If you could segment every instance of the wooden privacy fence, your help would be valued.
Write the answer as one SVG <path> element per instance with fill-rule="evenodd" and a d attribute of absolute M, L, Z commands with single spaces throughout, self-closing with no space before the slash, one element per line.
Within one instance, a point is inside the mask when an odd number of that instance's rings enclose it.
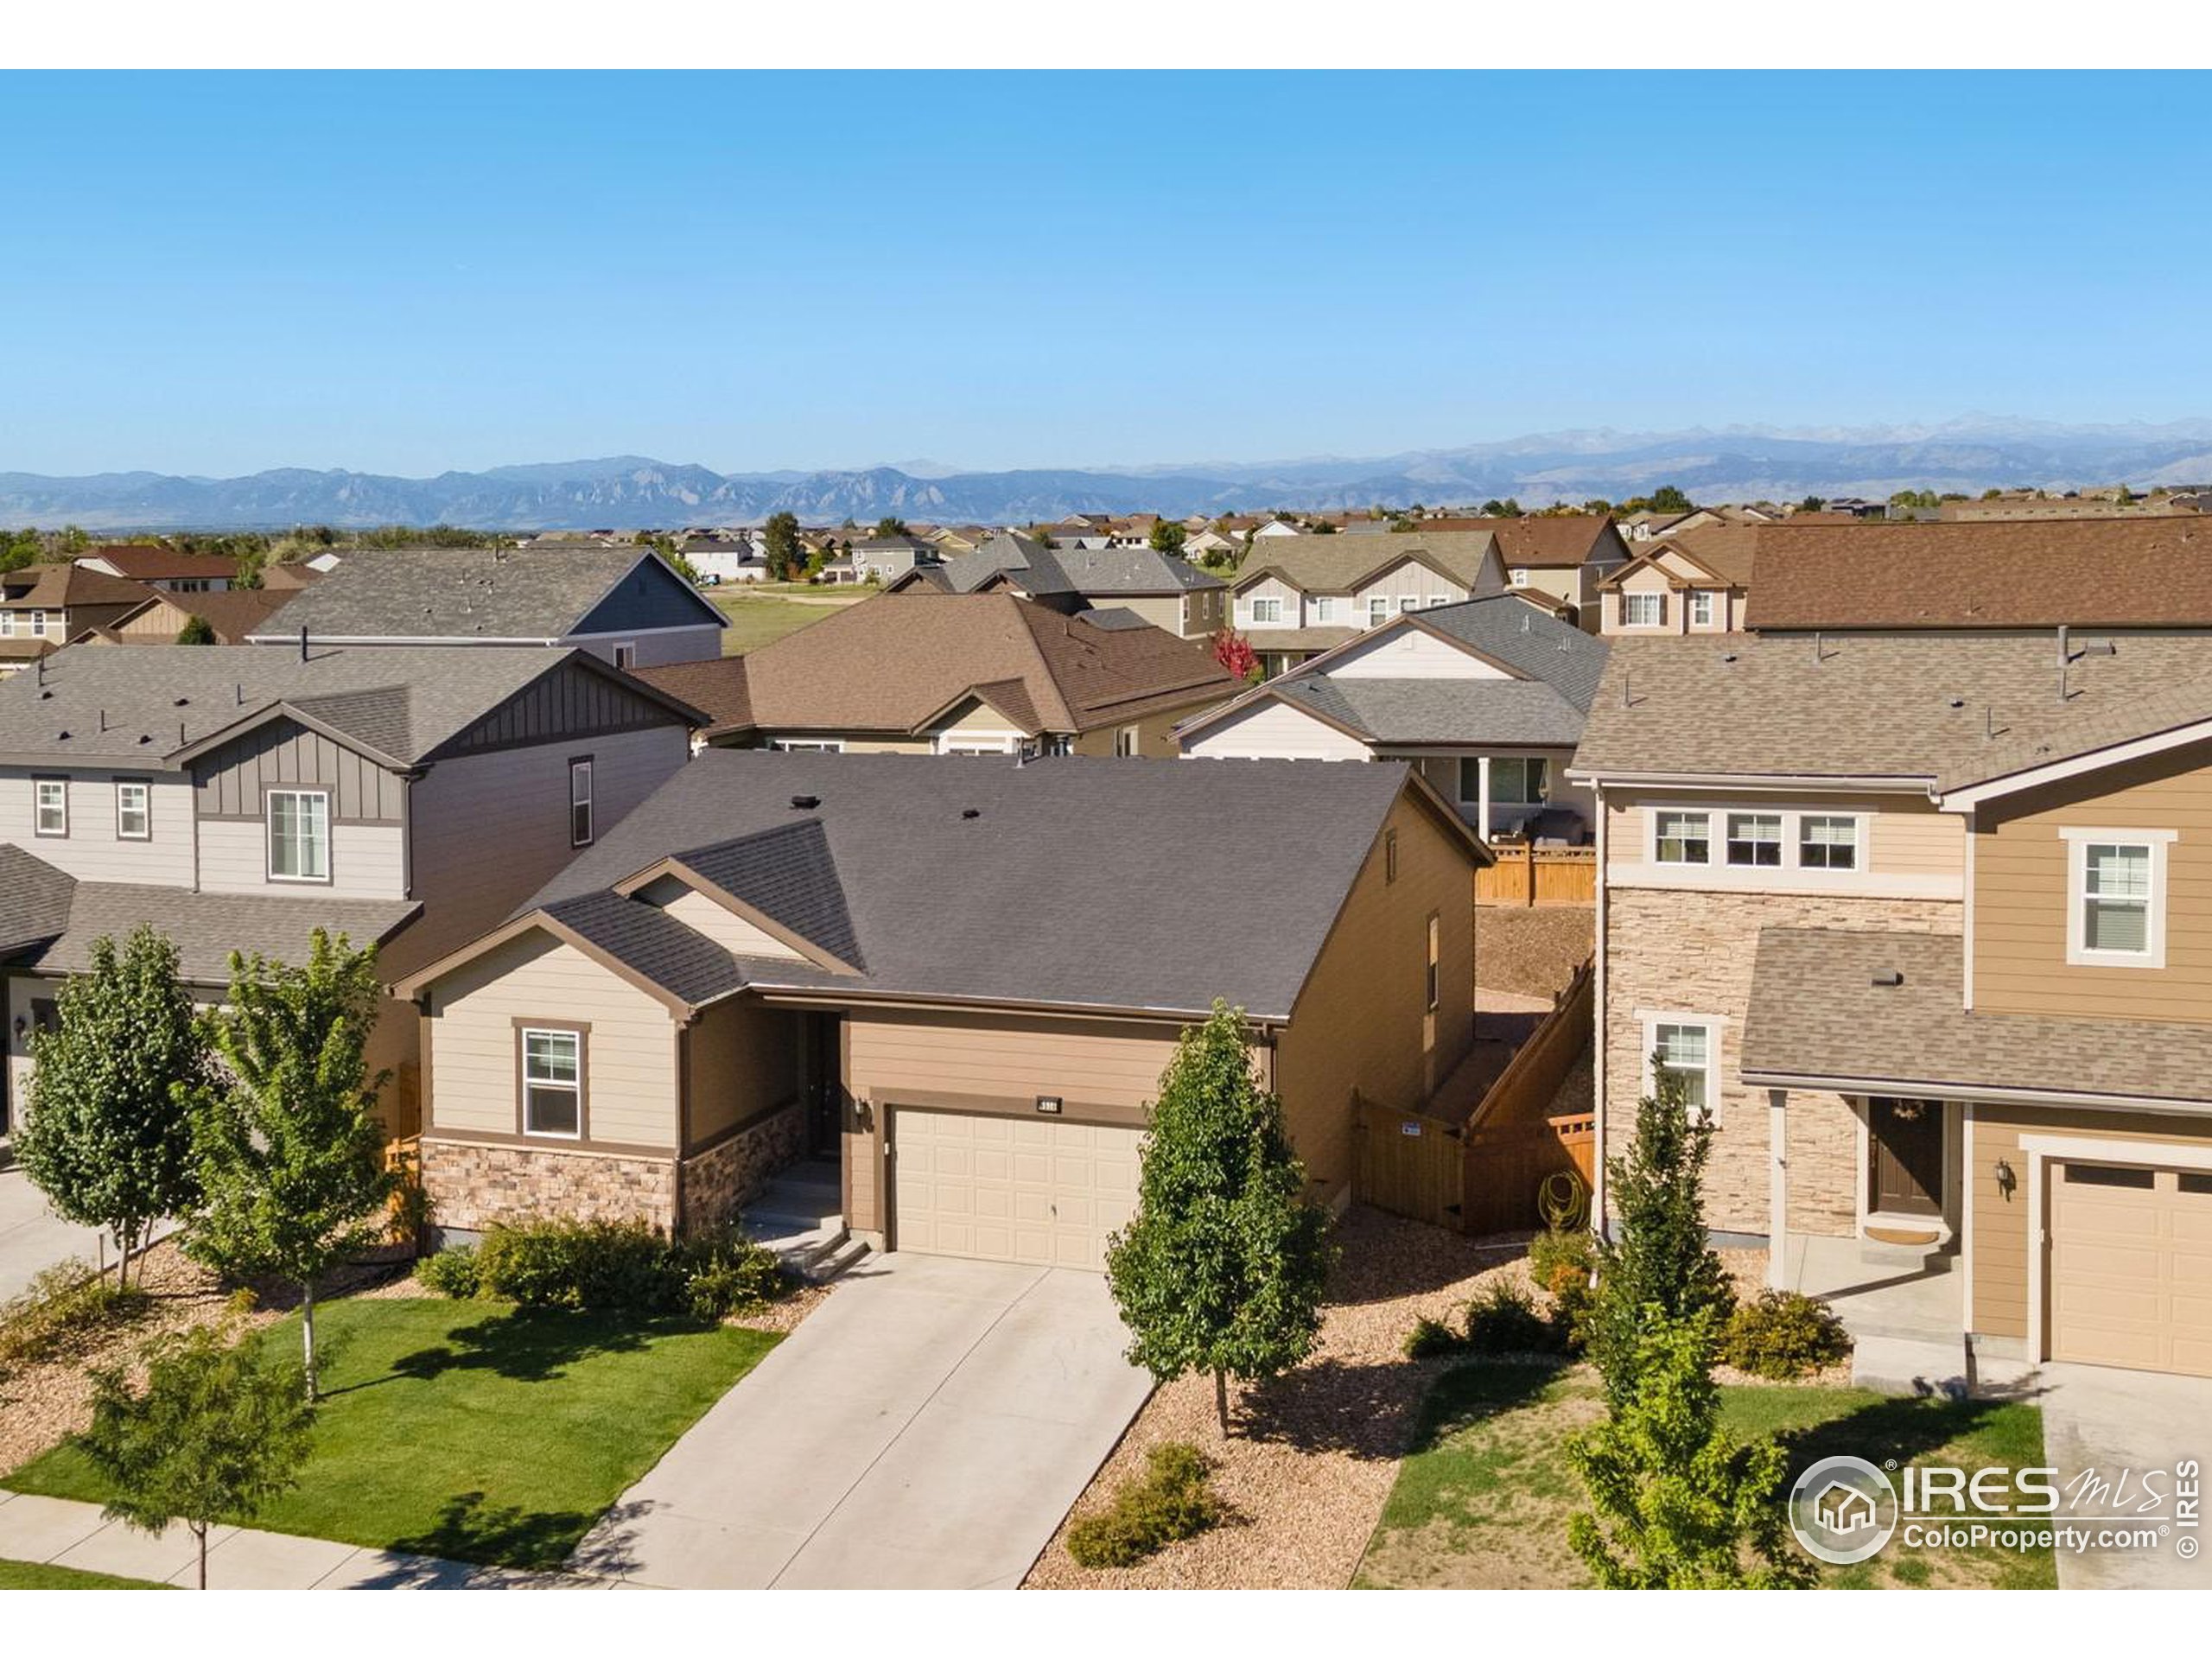
<path fill-rule="evenodd" d="M 1496 862 L 1474 873 L 1474 895 L 1477 905 L 1521 906 L 1594 904 L 1596 855 L 1591 848 L 1533 848 L 1525 842 L 1493 843 Z"/>
<path fill-rule="evenodd" d="M 1588 1190 L 1598 1158 L 1592 1112 L 1550 1115 L 1547 1110 L 1592 1036 L 1593 997 L 1591 964 L 1586 963 L 1464 1124 L 1383 1105 L 1354 1093 L 1354 1197 L 1394 1213 L 1475 1236 L 1541 1226 L 1539 1192 L 1549 1176 L 1571 1171 Z"/>

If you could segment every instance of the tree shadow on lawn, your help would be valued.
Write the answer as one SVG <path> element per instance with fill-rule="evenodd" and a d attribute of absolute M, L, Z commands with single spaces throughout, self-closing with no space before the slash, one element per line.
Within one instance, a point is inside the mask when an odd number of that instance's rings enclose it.
<path fill-rule="evenodd" d="M 626 1525 L 641 1506 L 618 1504 L 604 1513 L 582 1511 L 527 1511 L 517 1506 L 493 1504 L 480 1491 L 448 1498 L 434 1524 L 417 1534 L 392 1541 L 389 1551 L 413 1560 L 395 1560 L 365 1588 L 510 1588 L 502 1569 L 543 1573 L 569 1570 L 571 1555 L 597 1528 L 590 1549 L 573 1565 L 579 1571 L 605 1576 L 622 1576 L 634 1568 L 631 1548 L 635 1531 Z"/>
<path fill-rule="evenodd" d="M 1462 1427 L 1472 1414 L 1489 1417 L 1533 1401 L 1560 1375 L 1561 1366 L 1549 1360 L 1500 1359 L 1474 1362 L 1459 1356 L 1427 1362 L 1349 1363 L 1325 1358 L 1246 1389 L 1236 1414 L 1238 1433 L 1255 1440 L 1281 1442 L 1309 1452 L 1338 1452 L 1362 1459 L 1394 1459 L 1432 1446 L 1443 1432 Z"/>
<path fill-rule="evenodd" d="M 638 1352 L 658 1337 L 698 1332 L 711 1327 L 676 1319 L 646 1319 L 566 1310 L 518 1307 L 505 1312 L 490 1312 L 474 1323 L 451 1330 L 447 1342 L 397 1357 L 385 1375 L 328 1391 L 335 1396 L 401 1379 L 427 1381 L 456 1371 L 485 1371 L 507 1380 L 535 1382 L 559 1378 L 575 1363 L 601 1355 Z"/>
<path fill-rule="evenodd" d="M 1884 1397 L 1834 1418 L 1802 1427 L 1777 1428 L 1774 1436 L 1787 1453 L 1790 1478 L 1824 1458 L 1850 1454 L 1878 1464 L 1892 1459 L 1897 1467 L 1955 1445 L 1981 1430 L 2018 1421 L 2018 1402 L 1998 1399 L 1951 1399 L 1935 1395 Z M 2035 1446 L 2018 1447 L 2018 1460 L 2031 1463 L 2039 1453 Z"/>

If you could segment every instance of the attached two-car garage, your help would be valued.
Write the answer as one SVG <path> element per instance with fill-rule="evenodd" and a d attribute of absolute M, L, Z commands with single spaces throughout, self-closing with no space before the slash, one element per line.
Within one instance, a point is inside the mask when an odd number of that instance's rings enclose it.
<path fill-rule="evenodd" d="M 2049 1198 L 2049 1354 L 2053 1360 L 2212 1376 L 2212 1170 L 2055 1159 L 2046 1166 Z"/>
<path fill-rule="evenodd" d="M 887 1152 L 892 1196 L 891 1242 L 893 1249 L 1060 1268 L 1102 1270 L 1108 1236 L 1128 1222 L 1136 1203 L 1141 1128 L 1089 1123 L 1046 1116 L 995 1115 L 893 1105 L 888 1116 Z"/>

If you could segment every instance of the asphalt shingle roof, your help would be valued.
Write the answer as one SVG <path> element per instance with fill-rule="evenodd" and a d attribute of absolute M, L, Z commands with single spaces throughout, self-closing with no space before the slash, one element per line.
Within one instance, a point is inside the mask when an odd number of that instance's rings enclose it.
<path fill-rule="evenodd" d="M 1320 767 L 1293 762 L 1055 758 L 1019 766 L 1008 760 L 710 750 L 697 757 L 516 913 L 543 906 L 687 1001 L 722 995 L 744 984 L 976 1001 L 1203 1013 L 1218 995 L 1263 1019 L 1287 1018 L 1338 909 L 1408 779 L 1402 763 Z M 722 848 L 797 823 L 817 824 L 865 972 L 836 976 L 808 964 L 737 958 L 704 941 L 699 947 L 609 906 L 607 890 L 682 849 Z M 779 844 L 777 887 L 788 882 L 788 912 L 827 931 L 828 896 L 823 860 L 796 840 Z"/>
<path fill-rule="evenodd" d="M 1235 581 L 1240 589 L 1261 573 L 1272 569 L 1304 594 L 1350 594 L 1372 576 L 1409 556 L 1419 556 L 1471 591 L 1497 540 L 1493 531 L 1487 531 L 1387 532 L 1378 535 L 1255 538 L 1243 557 Z"/>
<path fill-rule="evenodd" d="M 1109 548 L 1046 547 L 1040 541 L 1013 532 L 1001 532 L 973 551 L 948 559 L 942 569 L 944 584 L 956 594 L 976 591 L 1001 572 L 1009 575 L 1025 592 L 1041 596 L 1167 594 L 1218 588 L 1227 584 L 1180 558 L 1147 547 Z"/>

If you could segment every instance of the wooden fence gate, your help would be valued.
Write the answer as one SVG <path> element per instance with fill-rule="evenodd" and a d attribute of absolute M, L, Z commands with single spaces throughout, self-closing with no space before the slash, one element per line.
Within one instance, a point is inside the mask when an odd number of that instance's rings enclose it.
<path fill-rule="evenodd" d="M 1457 1230 L 1461 1227 L 1463 1175 L 1462 1128 L 1451 1122 L 1368 1102 L 1355 1092 L 1353 1102 L 1355 1141 L 1354 1197 L 1395 1214 Z"/>

